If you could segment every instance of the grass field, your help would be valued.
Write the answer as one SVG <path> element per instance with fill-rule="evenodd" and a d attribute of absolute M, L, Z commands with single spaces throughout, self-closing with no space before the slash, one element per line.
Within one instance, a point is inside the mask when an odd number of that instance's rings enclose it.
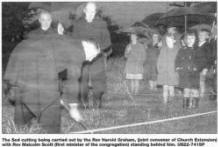
<path fill-rule="evenodd" d="M 166 106 L 163 102 L 161 95 L 161 88 L 159 88 L 157 92 L 153 92 L 149 91 L 145 82 L 142 82 L 140 92 L 138 95 L 133 96 L 133 100 L 127 93 L 127 89 L 124 82 L 123 73 L 125 62 L 123 58 L 116 58 L 118 59 L 108 60 L 107 85 L 107 92 L 104 96 L 103 103 L 103 108 L 98 110 L 91 109 L 87 110 L 80 110 L 84 118 L 84 123 L 88 129 L 93 129 L 104 128 L 121 125 L 130 124 L 149 121 L 160 120 L 168 118 L 212 111 L 217 110 L 217 101 L 212 101 L 207 97 L 201 99 L 200 103 L 200 107 L 196 109 L 189 109 L 187 110 L 182 108 L 182 99 L 181 94 L 178 93 L 176 97 L 170 100 L 170 101 Z M 97 132 L 96 133 L 116 133 L 118 134 L 123 133 L 132 134 L 130 133 L 141 134 L 160 134 L 170 133 L 183 134 L 191 133 L 204 134 L 217 133 L 217 113 L 207 115 L 184 119 L 177 120 L 154 124 L 145 125 L 134 127 L 126 127 L 126 128 Z M 20 129 L 16 128 L 13 122 L 13 107 L 9 105 L 3 100 L 3 116 L 2 123 L 3 133 L 46 133 L 38 124 L 34 124 L 29 128 L 24 128 Z M 62 110 L 62 133 L 71 133 L 84 130 L 80 125 L 71 120 L 67 112 Z"/>

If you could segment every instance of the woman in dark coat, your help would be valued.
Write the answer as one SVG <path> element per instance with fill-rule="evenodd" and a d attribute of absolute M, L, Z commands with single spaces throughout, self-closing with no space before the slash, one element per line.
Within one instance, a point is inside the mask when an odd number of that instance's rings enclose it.
<path fill-rule="evenodd" d="M 149 82 L 149 85 L 151 90 L 156 90 L 157 82 L 157 61 L 160 51 L 160 34 L 158 32 L 154 32 L 152 36 L 152 41 L 148 46 L 147 50 L 147 54 L 145 55 L 147 55 L 145 63 L 145 66 L 146 78 Z"/>
<path fill-rule="evenodd" d="M 179 87 L 183 89 L 184 91 L 183 107 L 188 108 L 194 107 L 194 103 L 196 102 L 196 98 L 200 97 L 199 96 L 199 90 L 198 92 L 199 87 L 200 71 L 199 73 L 198 66 L 199 68 L 196 58 L 196 48 L 197 36 L 195 32 L 188 32 L 184 37 L 184 47 L 182 47 L 179 51 L 177 55 L 176 60 L 175 66 L 177 71 L 179 74 Z"/>

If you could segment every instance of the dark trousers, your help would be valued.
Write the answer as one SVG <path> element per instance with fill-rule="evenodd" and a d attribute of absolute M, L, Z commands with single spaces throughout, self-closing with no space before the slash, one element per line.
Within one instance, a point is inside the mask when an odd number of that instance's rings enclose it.
<path fill-rule="evenodd" d="M 106 87 L 106 66 L 105 61 L 106 59 L 104 55 L 103 54 L 99 54 L 92 62 L 84 62 L 82 68 L 81 72 L 80 87 L 80 96 L 79 94 L 81 104 L 86 108 L 89 107 L 89 94 L 90 90 L 92 92 L 93 100 L 93 105 L 96 109 L 97 108 L 101 107 L 102 103 L 102 97 L 105 91 Z"/>

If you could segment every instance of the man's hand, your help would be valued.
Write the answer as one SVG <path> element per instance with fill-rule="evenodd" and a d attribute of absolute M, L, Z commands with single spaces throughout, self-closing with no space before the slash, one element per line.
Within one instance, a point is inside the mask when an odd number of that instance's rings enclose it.
<path fill-rule="evenodd" d="M 64 28 L 62 24 L 60 23 L 58 23 L 57 30 L 57 31 L 59 35 L 63 35 L 64 33 Z"/>
<path fill-rule="evenodd" d="M 78 122 L 81 122 L 83 119 L 82 114 L 81 116 L 80 112 L 78 108 L 78 104 L 76 103 L 72 103 L 68 104 L 63 101 L 63 99 L 61 99 L 60 102 L 61 105 L 65 107 L 64 108 L 69 112 L 71 118 Z"/>

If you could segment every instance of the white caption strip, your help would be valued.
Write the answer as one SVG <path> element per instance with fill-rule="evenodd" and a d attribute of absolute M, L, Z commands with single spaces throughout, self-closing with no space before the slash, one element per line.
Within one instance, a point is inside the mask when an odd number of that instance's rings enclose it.
<path fill-rule="evenodd" d="M 185 119 L 195 117 L 206 115 L 217 113 L 217 111 L 211 111 L 203 113 L 199 113 L 188 115 L 182 116 L 169 118 L 165 119 L 152 121 L 144 122 L 137 123 L 124 125 L 115 126 L 106 128 L 103 128 L 88 130 L 76 132 L 72 132 L 70 133 L 79 134 L 90 133 L 99 132 L 112 130 L 125 128 L 130 127 L 135 127 L 145 125 L 160 123 L 165 122 L 176 120 Z"/>

